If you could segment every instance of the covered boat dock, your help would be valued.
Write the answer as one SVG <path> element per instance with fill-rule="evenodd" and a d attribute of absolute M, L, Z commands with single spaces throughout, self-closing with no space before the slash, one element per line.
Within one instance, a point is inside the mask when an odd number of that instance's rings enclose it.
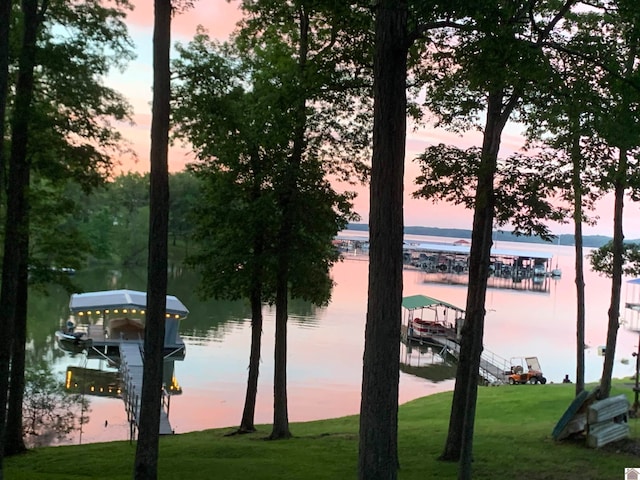
<path fill-rule="evenodd" d="M 92 358 L 99 357 L 112 359 L 119 357 L 121 341 L 143 341 L 146 316 L 146 292 L 135 291 L 123 289 L 82 293 L 78 293 L 71 295 L 69 306 L 70 312 L 75 322 L 75 328 L 86 332 L 86 336 L 91 340 L 91 347 L 88 351 L 88 356 Z M 185 305 L 175 296 L 167 295 L 165 322 L 165 356 L 183 360 L 186 352 L 184 343 L 179 334 L 179 321 L 187 317 L 189 312 Z"/>
<path fill-rule="evenodd" d="M 504 246 L 504 242 L 496 243 L 491 248 L 490 275 L 487 286 L 491 288 L 496 288 L 549 293 L 554 278 L 560 277 L 560 271 L 552 266 L 553 254 L 547 251 L 531 249 L 531 244 L 521 243 L 522 247 L 509 241 L 510 246 Z M 404 240 L 403 252 L 405 268 L 423 271 L 425 283 L 438 283 L 460 285 L 468 285 L 468 272 L 471 242 L 465 239 L 425 242 L 413 240 L 408 234 Z M 336 246 L 346 258 L 366 258 L 369 250 L 368 232 L 342 232 L 335 239 Z"/>
<path fill-rule="evenodd" d="M 113 390 L 116 396 L 121 396 L 124 401 L 131 429 L 130 434 L 133 439 L 139 421 L 140 407 L 140 395 L 142 388 L 144 355 L 143 350 L 144 332 L 146 324 L 147 293 L 130 290 L 111 290 L 75 294 L 71 296 L 69 306 L 72 331 L 82 339 L 87 339 L 85 346 L 87 358 L 97 358 L 106 360 L 117 365 L 119 378 L 117 389 Z M 174 360 L 183 360 L 186 352 L 184 343 L 179 334 L 179 322 L 188 316 L 189 310 L 176 296 L 166 295 L 165 326 L 163 397 L 159 434 L 172 434 L 173 430 L 169 421 L 170 397 L 183 392 L 175 379 L 173 366 Z M 79 382 L 71 382 L 71 376 L 68 376 L 67 383 L 77 389 Z"/>
<path fill-rule="evenodd" d="M 551 283 L 552 269 L 551 261 L 553 257 L 552 253 L 528 249 L 506 248 L 493 246 L 491 250 L 490 276 L 488 280 L 488 287 L 549 292 Z M 445 243 L 415 243 L 405 242 L 404 249 L 404 260 L 406 266 L 419 269 L 424 272 L 426 282 L 467 285 L 468 281 L 468 275 L 470 251 L 470 242 L 460 240 L 449 244 Z"/>
<path fill-rule="evenodd" d="M 431 345 L 439 349 L 439 356 L 443 358 L 451 357 L 457 360 L 460 354 L 460 343 L 461 331 L 464 324 L 464 310 L 448 302 L 423 295 L 414 295 L 403 298 L 402 303 L 404 311 L 401 333 L 403 341 L 407 344 Z M 510 365 L 509 361 L 484 348 L 480 361 L 479 375 L 485 383 L 495 384 L 496 383 L 505 383 Z"/>

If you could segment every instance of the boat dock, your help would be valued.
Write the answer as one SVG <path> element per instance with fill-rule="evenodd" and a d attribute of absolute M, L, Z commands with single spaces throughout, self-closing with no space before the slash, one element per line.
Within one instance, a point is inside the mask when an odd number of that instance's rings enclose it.
<path fill-rule="evenodd" d="M 127 341 L 122 341 L 119 346 L 120 362 L 120 371 L 123 387 L 123 398 L 130 427 L 130 437 L 133 438 L 138 425 L 140 413 L 140 398 L 142 389 L 143 375 L 143 360 L 141 351 L 142 343 Z M 169 422 L 168 413 L 165 409 L 164 397 L 160 415 L 160 426 L 159 431 L 160 435 L 172 434 L 173 430 Z"/>
<path fill-rule="evenodd" d="M 407 329 L 403 324 L 402 333 L 402 338 L 408 343 L 430 344 L 441 349 L 439 355 L 443 358 L 448 355 L 458 361 L 460 354 L 460 346 L 458 342 L 452 339 L 451 332 L 445 331 L 431 333 L 428 337 L 412 335 L 408 335 Z M 496 354 L 486 349 L 484 349 L 480 359 L 479 374 L 487 384 L 491 384 L 506 383 L 510 369 L 510 362 Z"/>
<path fill-rule="evenodd" d="M 70 316 L 65 326 L 56 332 L 56 340 L 62 349 L 74 355 L 86 351 L 86 358 L 105 360 L 109 366 L 118 367 L 118 378 L 105 377 L 110 381 L 105 385 L 99 384 L 97 393 L 123 397 L 130 428 L 130 438 L 134 439 L 140 420 L 140 401 L 143 383 L 144 341 L 146 321 L 147 292 L 122 289 L 72 294 L 69 303 Z M 179 333 L 179 324 L 190 312 L 176 296 L 167 295 L 165 304 L 162 396 L 159 431 L 161 435 L 175 433 L 169 421 L 171 396 L 183 394 L 174 374 L 174 362 L 185 358 L 185 344 Z M 96 381 L 87 386 L 83 375 L 67 370 L 66 389 L 88 388 L 91 395 L 96 393 Z"/>
<path fill-rule="evenodd" d="M 497 242 L 491 248 L 490 274 L 487 280 L 487 287 L 494 288 L 550 293 L 553 279 L 558 279 L 562 273 L 557 267 L 553 268 L 552 263 L 554 254 L 545 250 L 532 250 L 527 244 L 498 247 Z M 460 285 L 468 285 L 468 280 L 471 242 L 464 239 L 448 241 L 432 241 L 419 235 L 404 236 L 403 247 L 404 268 L 422 271 L 424 283 L 434 283 Z M 335 243 L 346 258 L 368 257 L 369 247 L 368 232 L 342 232 L 335 238 Z"/>
<path fill-rule="evenodd" d="M 401 337 L 408 345 L 417 343 L 421 345 L 432 345 L 440 349 L 439 355 L 444 359 L 447 355 L 458 361 L 460 354 L 460 342 L 462 327 L 464 323 L 464 309 L 444 301 L 423 295 L 414 295 L 403 298 L 402 305 L 405 310 L 404 320 L 401 327 Z M 488 384 L 507 383 L 511 368 L 510 362 L 488 350 L 484 349 L 480 359 L 479 372 L 480 377 Z"/>

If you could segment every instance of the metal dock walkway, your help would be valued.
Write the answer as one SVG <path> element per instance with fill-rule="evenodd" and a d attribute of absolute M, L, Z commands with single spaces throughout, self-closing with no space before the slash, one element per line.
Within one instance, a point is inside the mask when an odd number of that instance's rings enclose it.
<path fill-rule="evenodd" d="M 511 369 L 509 361 L 484 348 L 480 360 L 479 373 L 486 382 L 491 384 L 500 383 L 506 383 L 508 378 L 507 372 Z M 459 343 L 452 339 L 452 335 L 445 329 L 440 335 L 437 331 L 432 332 L 427 336 L 422 337 L 415 335 L 410 335 L 405 325 L 402 325 L 402 335 L 403 341 L 423 342 L 438 345 L 444 350 L 441 353 L 445 352 L 458 359 L 460 352 L 460 347 Z"/>
<path fill-rule="evenodd" d="M 127 415 L 131 428 L 130 434 L 133 439 L 135 430 L 138 426 L 140 411 L 140 400 L 143 378 L 143 361 L 141 351 L 141 344 L 137 342 L 123 341 L 119 345 L 120 353 L 120 372 L 124 389 L 124 393 L 123 397 L 125 404 Z M 165 410 L 163 401 L 163 407 L 161 408 L 159 433 L 162 435 L 172 434 L 173 430 L 169 422 L 168 415 Z"/>
<path fill-rule="evenodd" d="M 505 359 L 485 349 L 484 349 L 480 359 L 479 374 L 489 383 L 505 383 L 508 376 L 506 373 L 510 368 L 509 362 Z M 433 340 L 446 348 L 449 353 L 458 358 L 460 353 L 460 345 L 457 343 L 447 338 L 434 336 Z"/>

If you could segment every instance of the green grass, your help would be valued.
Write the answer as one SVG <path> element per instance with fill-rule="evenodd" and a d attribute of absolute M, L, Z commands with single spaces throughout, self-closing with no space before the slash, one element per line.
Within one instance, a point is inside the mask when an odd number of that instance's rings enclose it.
<path fill-rule="evenodd" d="M 624 467 L 640 467 L 640 458 L 610 450 L 587 449 L 583 442 L 570 441 L 557 443 L 552 440 L 551 431 L 573 398 L 574 385 L 555 384 L 488 387 L 479 388 L 474 447 L 473 479 L 525 478 L 529 480 L 554 479 L 606 480 L 624 478 Z M 270 426 L 261 426 L 256 434 L 224 437 L 231 429 L 220 429 L 162 437 L 160 445 L 159 479 L 212 479 L 305 479 L 338 479 L 357 478 L 358 416 L 342 418 L 290 425 L 295 438 L 285 441 L 264 441 L 270 430 Z M 126 441 L 102 444 L 43 448 L 31 451 L 24 455 L 5 459 L 5 478 L 13 480 L 65 479 L 131 479 L 136 446 Z M 437 461 L 446 439 L 452 394 L 448 392 L 419 399 L 401 406 L 399 416 L 400 479 L 455 479 L 458 465 Z M 618 382 L 611 395 L 626 393 L 632 402 L 632 389 Z M 631 433 L 634 438 L 640 437 L 640 420 L 630 419 Z"/>

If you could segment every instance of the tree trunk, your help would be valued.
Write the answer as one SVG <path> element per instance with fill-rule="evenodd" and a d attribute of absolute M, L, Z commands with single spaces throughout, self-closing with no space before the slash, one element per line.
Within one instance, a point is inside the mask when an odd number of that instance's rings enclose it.
<path fill-rule="evenodd" d="M 400 336 L 403 278 L 403 184 L 406 134 L 406 86 L 408 42 L 407 35 L 407 23 L 408 9 L 405 1 L 384 0 L 377 3 L 375 26 L 373 150 L 370 191 L 370 213 L 369 226 L 370 238 L 368 298 L 363 365 L 362 393 L 360 412 L 359 453 L 358 473 L 359 479 L 396 479 L 399 466 L 397 446 Z"/>
<path fill-rule="evenodd" d="M 278 237 L 278 259 L 276 283 L 276 325 L 274 353 L 274 414 L 273 427 L 269 439 L 286 439 L 291 437 L 288 418 L 287 387 L 287 330 L 288 308 L 288 291 L 290 260 L 288 249 L 291 244 L 297 213 L 296 201 L 298 178 L 300 174 L 305 146 L 306 116 L 306 96 L 303 90 L 296 89 L 297 106 L 295 110 L 296 120 L 292 139 L 293 143 L 289 167 L 283 180 L 283 188 L 280 200 L 282 215 L 282 221 Z M 309 14 L 303 3 L 299 8 L 299 21 L 298 70 L 300 85 L 304 85 L 305 72 L 307 63 L 309 40 Z"/>
<path fill-rule="evenodd" d="M 462 434 L 461 439 L 459 479 L 471 479 L 471 468 L 479 367 L 483 346 L 483 337 L 487 283 L 489 272 L 495 202 L 493 182 L 497 168 L 497 161 L 500 145 L 501 135 L 510 111 L 503 112 L 504 93 L 499 91 L 489 93 L 487 109 L 487 119 L 484 135 L 480 168 L 475 203 L 471 250 L 470 251 L 469 282 L 467 298 L 465 323 L 469 321 L 472 335 L 467 376 L 466 397 Z"/>
<path fill-rule="evenodd" d="M 462 332 L 462 339 L 448 433 L 444 451 L 440 458 L 449 461 L 460 461 L 459 478 L 470 478 L 473 439 L 480 359 L 483 348 L 483 337 L 487 283 L 489 272 L 494 212 L 494 181 L 502 131 L 510 114 L 514 107 L 516 97 L 512 97 L 503 110 L 504 94 L 501 90 L 488 93 L 487 117 L 484 133 L 480 167 L 475 202 L 472 238 L 469 261 L 469 279 L 464 326 Z"/>
<path fill-rule="evenodd" d="M 162 403 L 161 393 L 162 383 L 167 284 L 169 190 L 168 179 L 168 144 L 170 101 L 170 70 L 169 63 L 171 14 L 171 0 L 155 0 L 153 48 L 153 69 L 154 73 L 150 163 L 150 214 L 147 295 L 147 314 L 145 330 L 143 383 L 141 400 L 139 434 L 136 452 L 134 478 L 141 480 L 157 479 L 160 414 Z"/>
<path fill-rule="evenodd" d="M 253 240 L 253 261 L 254 265 L 250 295 L 250 300 L 252 319 L 251 343 L 248 376 L 244 407 L 240 425 L 236 433 L 249 433 L 255 431 L 255 408 L 257 396 L 259 373 L 259 366 L 261 355 L 261 343 L 263 322 L 262 305 L 262 285 L 264 272 L 263 259 L 265 246 L 264 233 L 264 226 L 260 222 Z M 252 202 L 258 202 L 262 195 L 262 176 L 258 175 L 253 181 L 251 197 Z M 250 155 L 254 173 L 261 171 L 261 160 L 257 150 Z"/>
<path fill-rule="evenodd" d="M 581 174 L 583 169 L 581 156 L 579 126 L 577 122 L 573 122 L 573 140 L 571 152 L 572 166 L 572 186 L 574 194 L 574 210 L 573 214 L 575 246 L 575 279 L 577 298 L 576 339 L 576 375 L 575 392 L 576 396 L 584 390 L 585 386 L 585 293 L 583 247 L 582 220 L 583 215 L 582 208 L 582 189 Z"/>
<path fill-rule="evenodd" d="M 23 433 L 23 416 L 22 411 L 25 383 L 25 361 L 27 333 L 28 274 L 28 235 L 22 234 L 21 255 L 16 305 L 14 338 L 11 363 L 11 385 L 8 404 L 5 449 L 5 455 L 9 456 L 24 453 L 27 449 L 24 442 Z"/>
<path fill-rule="evenodd" d="M 7 0 L 0 2 L 0 204 L 4 203 L 6 184 L 5 178 L 6 172 L 6 163 L 4 143 L 6 130 L 5 126 L 7 98 L 9 79 L 8 67 L 9 65 L 9 36 L 11 21 L 11 15 L 12 1 Z"/>
<path fill-rule="evenodd" d="M 287 337 L 288 283 L 288 275 L 283 276 L 283 270 L 288 271 L 288 259 L 281 259 L 279 269 L 277 290 L 276 297 L 276 325 L 274 355 L 274 413 L 272 431 L 268 439 L 274 440 L 291 438 L 291 433 L 289 429 L 288 411 L 287 388 Z"/>
<path fill-rule="evenodd" d="M 259 373 L 259 367 L 261 352 L 261 343 L 263 319 L 262 310 L 262 296 L 259 284 L 252 291 L 250 300 L 252 315 L 252 327 L 249 368 L 246 395 L 242 418 L 240 425 L 238 429 L 238 433 L 247 433 L 256 431 L 254 423 Z M 261 276 L 256 273 L 256 277 Z"/>
<path fill-rule="evenodd" d="M 611 300 L 608 312 L 608 323 L 606 347 L 604 359 L 603 370 L 598 397 L 602 399 L 607 398 L 610 394 L 616 344 L 619 325 L 619 313 L 621 294 L 624 243 L 623 226 L 623 215 L 624 193 L 626 185 L 627 163 L 627 151 L 620 148 L 618 167 L 615 180 L 614 229 L 612 249 L 613 258 L 612 263 L 612 275 Z"/>
<path fill-rule="evenodd" d="M 23 234 L 28 236 L 27 212 L 28 208 L 26 192 L 28 188 L 30 167 L 27 153 L 29 133 L 29 119 L 34 83 L 34 68 L 37 50 L 36 41 L 41 20 L 38 14 L 38 0 L 23 0 L 22 5 L 24 29 L 17 78 L 12 126 L 12 135 L 10 156 L 7 206 L 2 273 L 2 284 L 0 294 L 0 329 L 2 336 L 0 347 L 0 479 L 4 478 L 3 461 L 6 442 L 6 418 L 10 373 L 10 362 L 14 340 L 15 319 L 17 309 L 21 252 Z"/>

